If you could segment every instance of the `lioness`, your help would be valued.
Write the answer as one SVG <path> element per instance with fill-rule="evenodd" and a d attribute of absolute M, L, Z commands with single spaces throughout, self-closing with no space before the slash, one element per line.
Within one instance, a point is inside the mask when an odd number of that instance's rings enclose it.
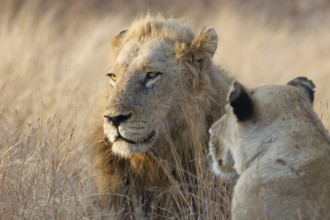
<path fill-rule="evenodd" d="M 104 105 L 103 121 L 98 122 L 93 133 L 94 147 L 96 151 L 96 162 L 99 190 L 105 197 L 103 204 L 122 214 L 119 218 L 132 217 L 137 215 L 148 218 L 174 217 L 193 216 L 198 208 L 193 196 L 192 190 L 199 190 L 197 171 L 204 163 L 204 156 L 208 142 L 207 132 L 212 123 L 223 114 L 224 102 L 232 80 L 224 71 L 213 64 L 212 58 L 217 48 L 218 38 L 214 28 L 207 28 L 196 34 L 188 25 L 179 20 L 157 16 L 146 15 L 136 20 L 129 28 L 118 33 L 111 42 L 111 67 L 108 76 L 107 94 Z"/>
<path fill-rule="evenodd" d="M 234 82 L 228 96 L 228 104 L 226 108 L 227 113 L 210 128 L 211 139 L 209 144 L 213 162 L 213 169 L 215 173 L 225 176 L 235 171 L 240 175 L 234 189 L 232 205 L 232 214 L 234 219 L 330 219 L 330 138 L 318 117 L 313 110 L 312 105 L 314 97 L 314 86 L 313 82 L 303 77 L 299 77 L 282 86 L 273 85 L 260 87 L 249 91 L 237 82 Z"/>

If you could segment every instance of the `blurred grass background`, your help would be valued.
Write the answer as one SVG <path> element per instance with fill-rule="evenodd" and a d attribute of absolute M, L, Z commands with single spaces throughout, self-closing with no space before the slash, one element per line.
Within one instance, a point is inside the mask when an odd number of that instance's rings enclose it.
<path fill-rule="evenodd" d="M 109 66 L 108 60 L 110 39 L 116 33 L 130 24 L 135 17 L 149 11 L 161 12 L 167 16 L 183 17 L 198 31 L 204 27 L 213 26 L 219 34 L 220 43 L 214 58 L 215 63 L 222 66 L 245 85 L 252 87 L 264 84 L 283 84 L 297 76 L 305 75 L 316 83 L 316 97 L 314 108 L 328 129 L 330 125 L 330 88 L 328 84 L 330 80 L 330 1 L 326 0 L 234 0 L 230 1 L 222 0 L 177 0 L 140 0 L 74 0 L 70 1 L 32 0 L 0 0 L 0 219 L 75 219 L 100 218 L 102 214 L 94 200 L 96 193 L 93 172 L 89 172 L 90 164 L 90 150 L 83 139 L 90 128 L 90 121 L 94 119 L 93 111 L 102 100 L 102 91 Z M 209 219 L 217 218 L 217 210 L 212 210 Z"/>

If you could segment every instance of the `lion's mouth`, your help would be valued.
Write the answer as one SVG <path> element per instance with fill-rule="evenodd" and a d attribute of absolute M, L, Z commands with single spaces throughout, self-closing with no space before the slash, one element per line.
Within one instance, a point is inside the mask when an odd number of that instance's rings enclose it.
<path fill-rule="evenodd" d="M 138 145 L 145 144 L 149 144 L 147 143 L 151 142 L 154 137 L 156 133 L 155 131 L 151 132 L 144 140 L 140 141 L 136 141 L 130 140 L 126 138 L 124 138 L 118 131 L 119 136 L 118 136 L 117 140 L 120 139 L 125 141 L 131 144 Z"/>

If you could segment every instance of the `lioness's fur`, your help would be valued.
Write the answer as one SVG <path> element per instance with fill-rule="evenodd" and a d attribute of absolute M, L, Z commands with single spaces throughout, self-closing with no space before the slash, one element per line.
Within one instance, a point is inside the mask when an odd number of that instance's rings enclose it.
<path fill-rule="evenodd" d="M 126 30 L 122 31 L 114 37 L 111 46 L 112 57 L 107 96 L 104 105 L 104 121 L 100 121 L 94 133 L 95 148 L 97 156 L 96 165 L 99 172 L 98 177 L 99 189 L 105 196 L 105 205 L 123 213 L 122 218 L 140 210 L 143 216 L 152 217 L 151 212 L 160 213 L 164 216 L 175 216 L 179 218 L 187 216 L 196 211 L 196 205 L 190 197 L 191 188 L 197 189 L 196 170 L 204 161 L 204 157 L 207 144 L 207 131 L 211 124 L 222 115 L 225 97 L 232 80 L 220 69 L 214 66 L 212 62 L 212 57 L 216 51 L 218 39 L 215 30 L 211 28 L 204 29 L 198 34 L 180 20 L 166 19 L 161 16 L 153 16 L 147 15 L 137 20 Z"/>
<path fill-rule="evenodd" d="M 227 113 L 211 127 L 210 132 L 211 136 L 210 149 L 213 159 L 213 170 L 220 175 L 226 175 L 226 172 L 236 170 L 240 176 L 234 190 L 232 209 L 233 219 L 330 219 L 330 137 L 312 108 L 312 104 L 314 96 L 314 84 L 309 80 L 303 77 L 299 77 L 283 86 L 265 86 L 249 91 L 235 81 L 228 97 Z M 230 163 L 232 158 L 235 163 Z"/>

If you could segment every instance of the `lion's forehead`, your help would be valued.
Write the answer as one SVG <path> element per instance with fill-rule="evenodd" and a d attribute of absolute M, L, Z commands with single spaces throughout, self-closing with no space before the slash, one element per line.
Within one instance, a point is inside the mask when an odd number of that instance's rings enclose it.
<path fill-rule="evenodd" d="M 158 39 L 154 39 L 149 41 L 143 42 L 133 40 L 125 44 L 125 45 L 121 50 L 119 54 L 116 59 L 116 66 L 120 68 L 136 68 L 145 69 L 149 66 L 151 68 L 157 68 L 158 65 L 163 65 L 167 63 L 173 55 L 173 50 L 170 44 L 163 40 Z"/>

